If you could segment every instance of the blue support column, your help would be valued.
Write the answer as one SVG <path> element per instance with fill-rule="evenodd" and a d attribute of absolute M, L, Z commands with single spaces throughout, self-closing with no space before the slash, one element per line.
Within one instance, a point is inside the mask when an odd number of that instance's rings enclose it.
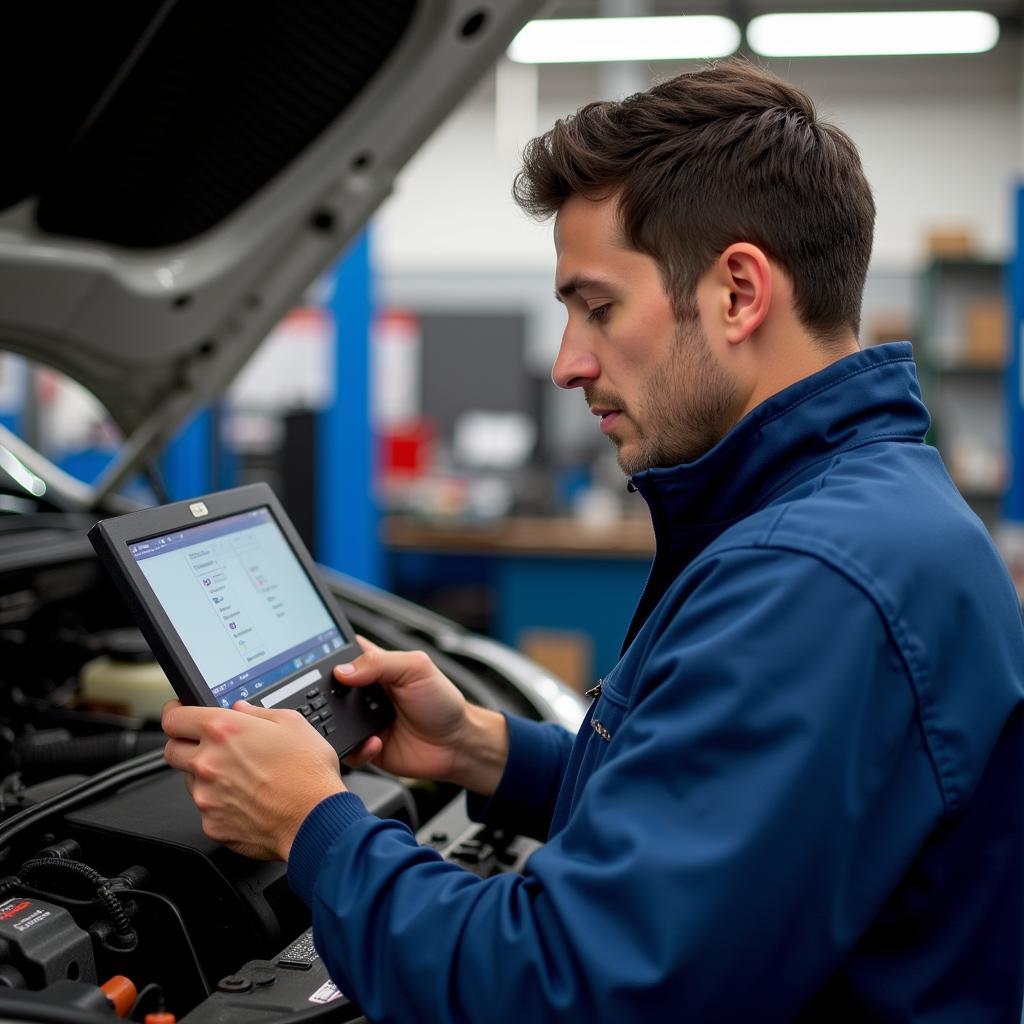
<path fill-rule="evenodd" d="M 211 416 L 207 409 L 196 414 L 175 438 L 160 461 L 160 467 L 170 500 L 181 500 L 210 492 L 214 486 L 212 480 L 212 453 Z"/>
<path fill-rule="evenodd" d="M 1010 358 L 1005 381 L 1005 395 L 1008 438 L 1009 479 L 1003 502 L 1003 515 L 1007 522 L 1024 525 L 1024 376 L 1024 359 L 1022 355 L 1022 333 L 1024 329 L 1024 185 L 1018 185 L 1015 196 L 1015 251 L 1009 267 L 1008 277 L 1010 320 L 1009 354 Z"/>
<path fill-rule="evenodd" d="M 219 402 L 211 416 L 212 448 L 211 448 L 213 463 L 211 469 L 212 489 L 223 490 L 236 486 L 239 482 L 240 459 L 237 452 L 226 443 L 223 430 L 224 418 L 228 413 L 227 402 Z"/>
<path fill-rule="evenodd" d="M 10 377 L 10 382 L 4 389 L 4 402 L 0 412 L 0 424 L 21 438 L 26 439 L 25 407 L 28 389 L 34 386 L 34 379 L 25 360 L 10 353 L 0 355 L 4 362 L 1 368 L 6 378 Z"/>
<path fill-rule="evenodd" d="M 372 287 L 369 235 L 364 230 L 334 268 L 327 308 L 334 322 L 334 401 L 317 418 L 316 433 L 315 556 L 321 563 L 369 583 L 381 586 L 383 579 L 383 560 L 378 534 L 378 512 L 374 496 L 372 427 L 370 420 L 370 336 L 372 320 Z"/>

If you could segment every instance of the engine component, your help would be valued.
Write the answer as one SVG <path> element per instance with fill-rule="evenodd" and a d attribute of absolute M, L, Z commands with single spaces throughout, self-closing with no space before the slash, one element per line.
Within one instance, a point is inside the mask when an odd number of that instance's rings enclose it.
<path fill-rule="evenodd" d="M 127 863 L 144 864 L 150 876 L 145 888 L 166 896 L 167 906 L 152 896 L 130 897 L 140 903 L 140 919 L 133 924 L 141 936 L 156 929 L 165 932 L 164 949 L 158 951 L 152 943 L 140 941 L 129 972 L 133 977 L 160 979 L 169 955 L 185 966 L 194 960 L 184 935 L 187 931 L 201 965 L 215 979 L 251 959 L 269 957 L 310 924 L 308 910 L 289 888 L 284 864 L 240 857 L 207 837 L 179 773 L 169 770 L 74 810 L 64 816 L 62 838 L 73 838 L 83 851 L 83 859 L 109 878 L 119 875 Z M 413 811 L 406 788 L 396 780 L 364 772 L 351 772 L 345 780 L 375 814 L 401 819 L 414 826 Z M 168 1004 L 174 1008 L 190 1003 L 178 990 L 183 983 L 189 983 L 191 1005 L 195 1005 L 194 970 L 181 970 L 175 985 L 166 985 Z"/>
<path fill-rule="evenodd" d="M 142 732 L 123 730 L 96 735 L 71 738 L 64 730 L 55 730 L 41 734 L 33 734 L 17 746 L 17 762 L 26 785 L 39 780 L 47 780 L 64 775 L 90 775 L 142 753 L 163 748 L 167 736 L 155 730 Z"/>
<path fill-rule="evenodd" d="M 127 1017 L 131 1011 L 138 994 L 135 984 L 127 977 L 123 975 L 114 975 L 99 987 L 113 1007 L 119 1017 Z"/>
<path fill-rule="evenodd" d="M 44 988 L 61 981 L 96 982 L 96 970 L 92 943 L 89 934 L 78 926 L 68 911 L 54 904 L 33 898 L 15 895 L 0 903 L 0 960 L 24 977 L 25 987 L 35 989 Z M 2 983 L 10 985 L 9 975 Z"/>
<path fill-rule="evenodd" d="M 330 978 L 312 943 L 311 932 L 307 932 L 271 960 L 252 960 L 219 981 L 213 994 L 183 1018 L 181 1024 L 239 1024 L 243 1022 L 297 1020 L 319 1024 L 348 1021 L 361 1015 L 357 1006 L 349 1001 Z"/>
<path fill-rule="evenodd" d="M 35 858 L 24 863 L 19 870 L 19 877 L 11 877 L 0 882 L 0 889 L 18 889 L 23 883 L 23 879 L 38 872 L 54 872 L 69 873 L 83 879 L 95 888 L 97 900 L 106 913 L 108 919 L 95 922 L 91 929 L 93 937 L 99 939 L 104 948 L 119 951 L 132 951 L 137 944 L 137 937 L 130 923 L 128 913 L 113 890 L 112 881 L 104 877 L 86 864 L 60 856 Z"/>
<path fill-rule="evenodd" d="M 159 720 L 163 703 L 174 697 L 174 693 L 163 671 L 156 662 L 141 633 L 134 628 L 109 631 L 103 636 L 105 653 L 83 665 L 79 673 L 80 699 L 88 705 L 148 720 Z"/>

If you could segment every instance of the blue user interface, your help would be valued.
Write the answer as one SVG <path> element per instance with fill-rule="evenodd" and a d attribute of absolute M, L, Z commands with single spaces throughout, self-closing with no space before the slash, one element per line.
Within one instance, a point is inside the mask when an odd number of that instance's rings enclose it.
<path fill-rule="evenodd" d="M 268 509 L 263 507 L 130 544 L 128 548 L 210 689 L 223 707 L 257 694 L 344 645 L 336 624 Z"/>

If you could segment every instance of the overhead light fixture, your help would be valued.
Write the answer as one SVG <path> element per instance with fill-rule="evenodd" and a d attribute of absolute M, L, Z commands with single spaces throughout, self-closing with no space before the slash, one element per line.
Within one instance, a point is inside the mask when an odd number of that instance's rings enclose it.
<path fill-rule="evenodd" d="M 507 51 L 512 60 L 522 63 L 550 63 L 644 61 L 725 57 L 737 50 L 741 36 L 738 24 L 726 17 L 696 15 L 664 17 L 619 17 L 576 19 L 542 19 L 529 22 L 513 40 Z"/>
<path fill-rule="evenodd" d="M 995 17 L 985 12 L 960 10 L 803 14 L 769 14 L 753 18 L 747 26 L 747 41 L 752 50 L 765 57 L 905 55 L 976 53 L 990 51 L 999 39 L 999 24 Z"/>

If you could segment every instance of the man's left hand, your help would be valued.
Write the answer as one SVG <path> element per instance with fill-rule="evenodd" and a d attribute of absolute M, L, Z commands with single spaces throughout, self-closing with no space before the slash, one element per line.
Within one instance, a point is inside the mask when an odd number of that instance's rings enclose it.
<path fill-rule="evenodd" d="M 186 706 L 173 699 L 163 708 L 162 727 L 170 738 L 165 748 L 165 759 L 172 766 L 186 773 L 185 783 L 202 817 L 204 834 L 251 858 L 287 860 L 294 838 L 307 814 L 323 799 L 344 790 L 335 749 L 296 711 L 260 708 L 240 700 L 232 709 Z"/>

